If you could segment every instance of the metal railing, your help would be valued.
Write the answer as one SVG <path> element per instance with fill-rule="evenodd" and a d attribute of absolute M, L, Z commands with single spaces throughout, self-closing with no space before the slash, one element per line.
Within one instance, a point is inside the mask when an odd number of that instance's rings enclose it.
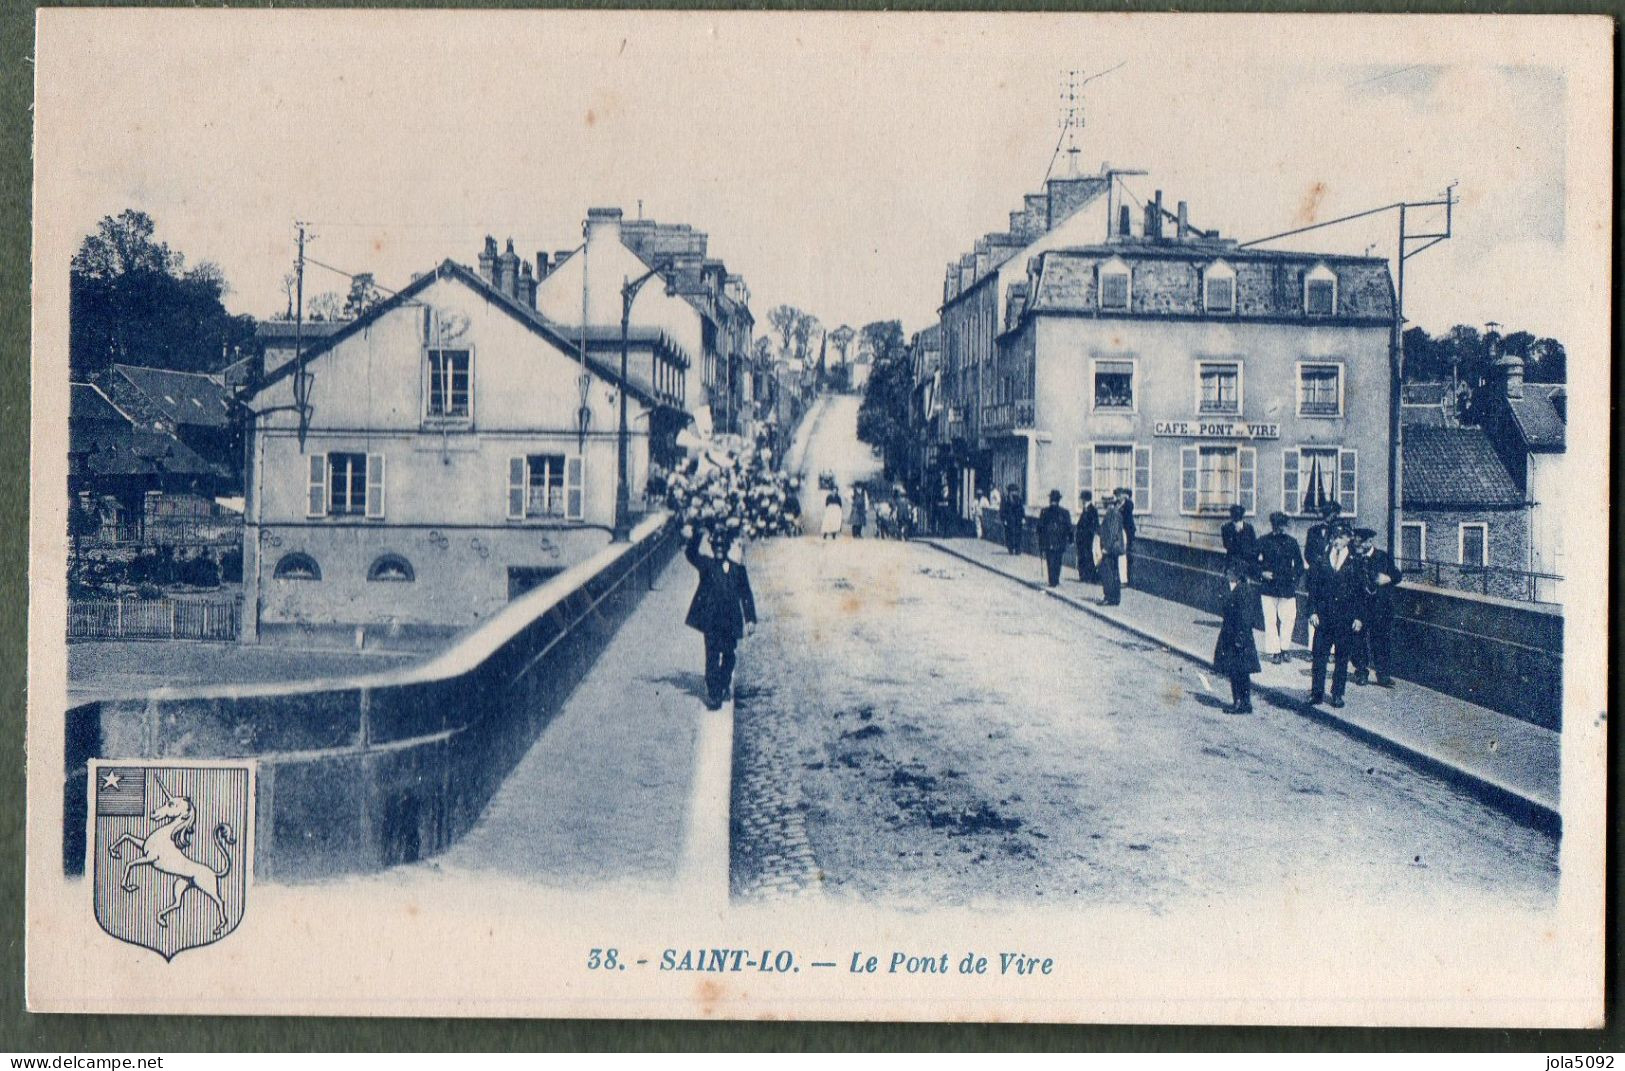
<path fill-rule="evenodd" d="M 1421 583 L 1434 587 L 1534 603 L 1558 603 L 1558 585 L 1564 580 L 1560 575 L 1492 566 L 1481 566 L 1401 558 L 1396 561 L 1406 574 L 1407 582 Z"/>
<path fill-rule="evenodd" d="M 241 615 L 242 599 L 222 600 L 160 598 L 70 599 L 68 607 L 68 640 L 178 639 L 202 641 L 233 641 L 238 638 Z"/>

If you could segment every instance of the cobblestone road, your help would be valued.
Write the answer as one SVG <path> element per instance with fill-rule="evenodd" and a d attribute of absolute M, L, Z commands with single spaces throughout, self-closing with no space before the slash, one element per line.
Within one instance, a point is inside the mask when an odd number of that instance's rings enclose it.
<path fill-rule="evenodd" d="M 900 903 L 1084 902 L 1162 906 L 1187 898 L 1311 896 L 1320 905 L 1348 897 L 1387 903 L 1549 905 L 1558 885 L 1556 844 L 1432 778 L 1296 713 L 1263 706 L 1251 717 L 1224 714 L 1225 685 L 1189 662 L 1020 586 L 920 545 L 847 539 L 775 541 L 752 549 L 751 567 L 763 623 L 742 651 L 734 741 L 732 884 L 736 897 L 809 893 Z M 841 421 L 825 419 L 819 435 L 841 435 Z M 807 451 L 809 468 L 822 466 L 817 442 Z"/>

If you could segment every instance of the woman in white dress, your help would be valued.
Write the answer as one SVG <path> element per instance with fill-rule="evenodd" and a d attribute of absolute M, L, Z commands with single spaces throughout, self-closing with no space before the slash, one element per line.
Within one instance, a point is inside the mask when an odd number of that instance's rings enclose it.
<path fill-rule="evenodd" d="M 833 491 L 827 496 L 821 523 L 821 536 L 825 539 L 834 539 L 839 536 L 842 526 L 843 514 L 842 501 L 838 492 Z"/>

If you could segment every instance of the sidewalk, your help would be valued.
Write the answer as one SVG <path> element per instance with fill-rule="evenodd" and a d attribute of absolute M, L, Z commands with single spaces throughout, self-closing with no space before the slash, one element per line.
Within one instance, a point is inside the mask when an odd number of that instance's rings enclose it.
<path fill-rule="evenodd" d="M 1556 834 L 1559 830 L 1560 734 L 1399 679 L 1392 689 L 1349 684 L 1344 709 L 1309 705 L 1309 654 L 1300 648 L 1286 665 L 1265 664 L 1254 678 L 1254 691 L 1262 698 L 1339 728 L 1471 793 L 1521 821 Z M 1125 587 L 1120 607 L 1101 606 L 1099 586 L 1079 583 L 1075 570 L 1067 569 L 1059 587 L 1050 590 L 1041 580 L 1042 563 L 1034 556 L 1014 557 L 992 543 L 969 538 L 934 538 L 921 540 L 942 551 L 1022 583 L 1205 666 L 1210 666 L 1219 623 L 1217 616 L 1196 608 Z"/>
<path fill-rule="evenodd" d="M 728 885 L 728 788 L 715 782 L 714 768 L 728 774 L 732 704 L 713 714 L 704 711 L 701 640 L 681 624 L 694 588 L 693 571 L 679 556 L 667 567 L 557 714 L 505 781 L 472 829 L 436 861 L 449 869 L 498 870 L 551 885 L 582 886 L 604 882 L 651 883 L 669 891 L 678 882 L 710 902 L 726 900 Z"/>

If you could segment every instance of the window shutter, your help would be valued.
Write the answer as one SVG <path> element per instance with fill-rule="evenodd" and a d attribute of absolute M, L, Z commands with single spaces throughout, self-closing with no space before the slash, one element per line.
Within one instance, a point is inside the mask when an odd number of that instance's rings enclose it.
<path fill-rule="evenodd" d="M 525 511 L 526 486 L 528 482 L 527 471 L 527 462 L 524 456 L 509 457 L 507 484 L 507 519 L 512 520 L 524 519 Z"/>
<path fill-rule="evenodd" d="M 385 455 L 378 453 L 368 453 L 366 466 L 365 517 L 379 519 L 385 517 Z"/>
<path fill-rule="evenodd" d="M 1089 446 L 1079 446 L 1076 451 L 1076 487 L 1077 495 L 1073 501 L 1079 502 L 1084 491 L 1093 491 L 1093 449 Z"/>
<path fill-rule="evenodd" d="M 1198 512 L 1199 501 L 1198 488 L 1198 452 L 1196 447 L 1181 447 L 1181 513 L 1194 514 Z"/>
<path fill-rule="evenodd" d="M 1299 453 L 1295 448 L 1282 451 L 1282 487 L 1281 510 L 1289 515 L 1298 515 L 1302 513 L 1301 491 L 1299 473 Z"/>
<path fill-rule="evenodd" d="M 1256 515 L 1256 448 L 1250 446 L 1239 449 L 1238 501 L 1248 515 Z"/>
<path fill-rule="evenodd" d="M 317 454 L 308 456 L 308 493 L 307 516 L 314 517 L 326 516 L 327 510 L 327 458 L 325 454 Z"/>
<path fill-rule="evenodd" d="M 1358 516 L 1357 481 L 1357 450 L 1349 448 L 1340 449 L 1338 492 L 1339 504 L 1344 514 L 1351 519 Z"/>
<path fill-rule="evenodd" d="M 566 458 L 565 473 L 566 519 L 581 520 L 584 516 L 584 477 L 585 455 L 574 455 Z"/>
<path fill-rule="evenodd" d="M 1136 517 L 1144 516 L 1152 513 L 1151 487 L 1151 448 L 1147 446 L 1135 446 L 1133 454 L 1134 458 L 1133 489 Z"/>

